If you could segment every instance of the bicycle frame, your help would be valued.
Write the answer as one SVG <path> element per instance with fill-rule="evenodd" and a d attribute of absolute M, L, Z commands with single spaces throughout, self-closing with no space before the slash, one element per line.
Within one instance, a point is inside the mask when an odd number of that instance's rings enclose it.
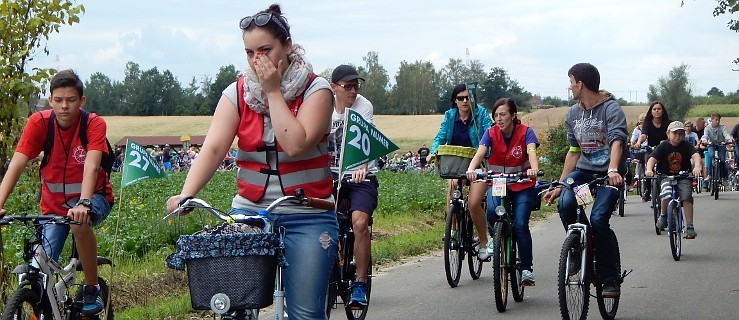
<path fill-rule="evenodd" d="M 0 218 L 3 224 L 10 224 L 14 221 L 33 223 L 34 231 L 31 240 L 24 239 L 24 262 L 15 267 L 11 273 L 18 275 L 18 288 L 29 287 L 33 290 L 38 292 L 43 306 L 48 306 L 53 319 L 63 319 L 63 315 L 67 315 L 71 312 L 79 312 L 81 309 L 69 295 L 67 289 L 77 284 L 76 272 L 78 271 L 79 259 L 74 236 L 72 240 L 72 253 L 67 265 L 63 266 L 48 256 L 41 243 L 43 238 L 43 228 L 44 223 L 63 224 L 73 223 L 65 217 L 53 215 L 22 215 L 20 216 L 7 216 Z M 98 257 L 98 264 L 113 264 L 106 258 Z M 42 302 L 47 300 L 48 304 Z"/>

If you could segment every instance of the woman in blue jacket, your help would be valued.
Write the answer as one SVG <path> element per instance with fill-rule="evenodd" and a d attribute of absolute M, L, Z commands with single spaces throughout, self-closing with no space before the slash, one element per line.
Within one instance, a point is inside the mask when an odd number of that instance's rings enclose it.
<path fill-rule="evenodd" d="M 429 160 L 435 153 L 437 148 L 443 144 L 477 148 L 481 139 L 485 133 L 492 125 L 492 120 L 486 109 L 479 105 L 472 108 L 470 104 L 470 99 L 466 84 L 462 83 L 455 86 L 452 92 L 450 100 L 452 105 L 451 109 L 445 112 L 444 120 L 441 122 L 440 129 L 435 137 L 430 151 Z M 478 258 L 484 260 L 488 258 L 486 247 L 488 240 L 486 219 L 483 210 L 475 210 L 478 214 L 470 214 L 478 233 L 480 242 Z M 469 204 L 481 205 L 487 189 L 487 184 L 481 183 L 473 183 L 469 189 Z M 446 203 L 449 203 L 451 193 L 456 187 L 457 179 L 450 179 Z"/>

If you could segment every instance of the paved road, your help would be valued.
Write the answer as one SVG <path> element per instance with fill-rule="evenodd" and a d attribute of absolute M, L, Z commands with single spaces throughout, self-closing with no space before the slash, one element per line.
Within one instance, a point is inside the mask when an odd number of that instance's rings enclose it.
<path fill-rule="evenodd" d="M 739 192 L 722 193 L 718 202 L 705 193 L 695 196 L 697 205 L 695 226 L 699 236 L 694 240 L 683 240 L 683 258 L 677 262 L 672 259 L 666 233 L 656 236 L 652 223 L 652 215 L 648 204 L 642 204 L 634 195 L 627 200 L 625 217 L 614 216 L 610 221 L 619 238 L 623 268 L 634 270 L 622 286 L 621 306 L 618 311 L 617 319 L 739 319 L 739 196 Z M 488 319 L 492 317 L 511 319 L 559 319 L 559 313 L 556 295 L 556 266 L 564 232 L 557 215 L 533 225 L 534 257 L 537 285 L 526 289 L 524 302 L 516 303 L 509 297 L 508 310 L 500 316 L 494 306 L 491 267 L 486 263 L 481 279 L 472 281 L 465 265 L 459 287 L 451 289 L 446 282 L 441 253 L 383 271 L 374 278 L 370 311 L 367 319 Z M 590 319 L 600 319 L 595 300 L 591 298 Z"/>

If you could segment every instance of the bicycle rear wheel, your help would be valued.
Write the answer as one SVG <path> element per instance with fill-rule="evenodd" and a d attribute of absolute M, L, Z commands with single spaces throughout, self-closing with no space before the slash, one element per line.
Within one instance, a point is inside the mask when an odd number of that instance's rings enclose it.
<path fill-rule="evenodd" d="M 39 291 L 26 288 L 18 288 L 12 295 L 5 305 L 4 311 L 2 315 L 2 320 L 31 319 L 39 319 L 43 314 L 44 318 L 51 319 L 52 315 L 50 311 L 50 308 L 42 307 L 42 305 L 47 306 L 48 302 L 43 301 L 41 306 L 39 303 L 40 299 L 39 295 Z"/>
<path fill-rule="evenodd" d="M 611 320 L 615 319 L 619 304 L 620 300 L 620 297 L 613 298 L 609 298 L 603 297 L 602 292 L 602 285 L 599 281 L 595 283 L 596 293 L 596 297 L 599 309 L 601 316 L 604 320 Z M 617 266 L 617 271 L 620 278 L 621 274 L 620 253 L 618 247 L 618 242 L 614 233 L 614 241 L 616 244 L 616 253 L 615 251 Z M 621 277 L 618 281 L 622 281 Z"/>
<path fill-rule="evenodd" d="M 671 201 L 668 207 L 668 228 L 668 232 L 670 239 L 670 244 L 672 256 L 675 261 L 679 261 L 681 256 L 681 250 L 682 228 L 678 224 L 679 205 L 676 201 Z"/>
<path fill-rule="evenodd" d="M 453 288 L 457 286 L 459 282 L 461 270 L 461 262 L 464 253 L 462 249 L 461 234 L 458 229 L 462 226 L 460 219 L 461 215 L 460 208 L 454 205 L 450 205 L 446 218 L 444 242 L 444 255 L 445 271 L 448 284 Z"/>
<path fill-rule="evenodd" d="M 467 259 L 469 271 L 472 279 L 479 279 L 481 275 L 482 269 L 483 261 L 477 258 L 473 253 L 479 242 L 479 235 L 476 228 L 474 226 L 471 218 L 468 215 L 466 221 L 466 226 L 465 230 L 467 230 L 465 243 L 469 244 L 469 248 L 466 244 L 465 246 L 469 251 L 467 255 Z M 477 242 L 473 241 L 477 237 Z"/>
<path fill-rule="evenodd" d="M 578 271 L 574 272 L 568 268 L 570 260 L 573 260 L 573 264 L 581 265 L 581 257 L 587 253 L 580 242 L 580 234 L 572 233 L 564 241 L 561 251 L 558 269 L 558 296 L 560 312 L 563 319 L 582 320 L 586 319 L 589 305 L 589 284 L 587 278 L 587 271 L 579 267 Z"/>
<path fill-rule="evenodd" d="M 500 222 L 496 222 L 493 228 L 493 233 L 494 247 L 492 260 L 494 275 L 493 283 L 496 308 L 500 312 L 505 312 L 507 305 L 508 287 L 509 283 L 507 265 L 507 254 L 505 248 L 505 242 L 506 238 L 504 234 L 504 223 Z"/>

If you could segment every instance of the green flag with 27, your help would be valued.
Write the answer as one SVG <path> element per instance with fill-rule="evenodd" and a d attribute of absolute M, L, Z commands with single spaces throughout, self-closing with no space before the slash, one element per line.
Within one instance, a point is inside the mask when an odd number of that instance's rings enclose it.
<path fill-rule="evenodd" d="M 123 166 L 123 171 L 121 183 L 121 188 L 123 188 L 139 181 L 149 178 L 163 178 L 168 176 L 164 171 L 143 147 L 137 143 L 131 140 L 127 140 Z"/>

